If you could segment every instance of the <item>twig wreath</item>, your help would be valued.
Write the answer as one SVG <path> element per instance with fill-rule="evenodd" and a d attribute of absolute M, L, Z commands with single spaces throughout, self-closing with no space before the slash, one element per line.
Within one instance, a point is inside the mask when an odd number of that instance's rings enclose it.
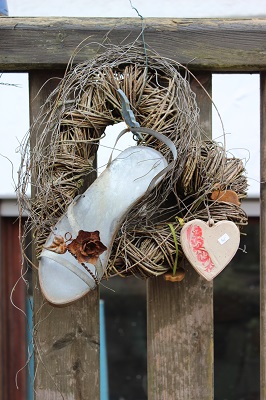
<path fill-rule="evenodd" d="M 199 125 L 199 109 L 196 102 L 196 97 L 190 86 L 188 70 L 177 62 L 161 57 L 150 49 L 144 57 L 142 47 L 133 44 L 119 47 L 106 45 L 104 53 L 93 59 L 70 68 L 44 104 L 38 117 L 30 130 L 38 139 L 30 151 L 29 137 L 24 144 L 19 178 L 18 195 L 21 210 L 26 209 L 29 213 L 24 236 L 29 230 L 33 230 L 33 239 L 38 256 L 52 228 L 76 196 L 85 191 L 87 178 L 95 170 L 94 161 L 106 127 L 123 121 L 118 89 L 122 89 L 140 126 L 162 133 L 172 140 L 177 150 L 177 158 L 174 162 L 174 168 L 166 174 L 159 185 L 130 210 L 114 240 L 105 277 L 119 275 L 123 277 L 132 274 L 145 278 L 170 272 L 174 276 L 184 256 L 180 242 L 180 233 L 184 223 L 197 219 L 207 222 L 211 219 L 215 223 L 224 220 L 232 221 L 240 228 L 247 223 L 247 216 L 240 206 L 241 199 L 246 196 L 247 184 L 243 163 L 240 159 L 228 157 L 223 146 L 207 138 Z M 168 162 L 172 161 L 171 153 L 166 145 L 148 134 L 144 134 L 137 144 L 151 147 L 161 152 Z M 28 198 L 26 194 L 32 175 L 34 179 L 34 197 Z"/>

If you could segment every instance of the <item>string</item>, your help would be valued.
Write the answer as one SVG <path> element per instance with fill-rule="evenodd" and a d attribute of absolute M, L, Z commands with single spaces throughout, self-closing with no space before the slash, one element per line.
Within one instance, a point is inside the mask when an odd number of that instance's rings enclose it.
<path fill-rule="evenodd" d="M 131 0 L 129 0 L 131 7 L 135 12 L 136 10 L 137 15 L 139 16 L 141 20 L 141 24 L 142 28 L 141 32 L 143 47 L 144 52 L 146 69 L 145 74 L 145 84 L 147 79 L 148 73 L 148 61 L 147 48 L 145 38 L 145 22 L 144 18 L 140 13 L 137 8 L 133 5 Z M 140 99 L 141 101 L 141 96 Z"/>
<path fill-rule="evenodd" d="M 208 225 L 211 227 L 214 223 L 213 218 L 212 220 L 211 215 L 208 204 L 206 202 L 204 198 L 204 203 L 208 216 Z"/>

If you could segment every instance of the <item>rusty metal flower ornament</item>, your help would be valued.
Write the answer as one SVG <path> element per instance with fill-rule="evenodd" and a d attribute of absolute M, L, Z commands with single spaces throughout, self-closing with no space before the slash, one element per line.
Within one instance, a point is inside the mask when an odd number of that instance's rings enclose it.
<path fill-rule="evenodd" d="M 58 235 L 56 235 L 53 240 L 52 244 L 50 246 L 46 247 L 43 247 L 46 249 L 54 252 L 58 254 L 64 254 L 67 250 L 67 246 L 65 242 L 65 240 L 62 236 Z"/>
<path fill-rule="evenodd" d="M 67 245 L 67 249 L 70 253 L 76 257 L 79 263 L 87 262 L 96 265 L 99 257 L 103 252 L 107 250 L 107 248 L 100 240 L 99 231 L 89 232 L 80 230 L 76 239 L 72 240 L 72 242 Z"/>

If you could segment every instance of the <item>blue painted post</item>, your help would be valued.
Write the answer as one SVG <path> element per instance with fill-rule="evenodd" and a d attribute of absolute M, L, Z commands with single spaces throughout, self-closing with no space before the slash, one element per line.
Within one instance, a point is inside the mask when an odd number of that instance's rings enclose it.
<path fill-rule="evenodd" d="M 107 356 L 106 344 L 105 323 L 104 305 L 104 301 L 100 300 L 100 400 L 109 400 L 108 381 L 108 377 Z"/>
<path fill-rule="evenodd" d="M 27 381 L 27 400 L 33 400 L 34 398 L 33 392 L 34 371 L 34 367 L 33 346 L 33 300 L 32 296 L 30 296 L 26 298 L 26 310 L 28 326 L 27 329 L 27 348 L 29 363 L 28 362 Z"/>

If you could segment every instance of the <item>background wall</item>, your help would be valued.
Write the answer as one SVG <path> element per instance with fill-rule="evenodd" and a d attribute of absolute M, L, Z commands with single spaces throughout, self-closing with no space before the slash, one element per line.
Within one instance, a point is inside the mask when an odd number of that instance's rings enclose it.
<path fill-rule="evenodd" d="M 137 17 L 135 7 L 143 17 L 173 17 L 177 18 L 214 17 L 266 17 L 265 0 L 254 0 L 250 2 L 243 0 L 206 0 L 202 2 L 195 0 L 166 0 L 162 1 L 156 0 L 134 0 L 131 4 L 130 0 L 115 0 L 107 2 L 103 0 L 94 1 L 86 0 L 78 0 L 74 2 L 69 0 L 48 0 L 44 1 L 28 0 L 8 0 L 9 16 L 52 16 L 85 17 Z M 246 164 L 250 187 L 249 192 L 249 197 L 257 197 L 259 193 L 259 82 L 258 75 L 228 75 L 220 74 L 213 77 L 213 98 L 223 119 L 226 135 L 226 148 L 236 156 L 242 158 Z M 15 197 L 14 189 L 17 181 L 17 172 L 20 161 L 19 146 L 28 129 L 28 83 L 26 74 L 4 74 L 0 78 L 0 83 L 14 84 L 17 86 L 0 85 L 0 113 L 1 117 L 0 138 L 0 169 L 5 172 L 1 176 L 0 197 Z M 213 138 L 223 142 L 221 125 L 216 113 L 214 111 L 213 126 Z"/>

